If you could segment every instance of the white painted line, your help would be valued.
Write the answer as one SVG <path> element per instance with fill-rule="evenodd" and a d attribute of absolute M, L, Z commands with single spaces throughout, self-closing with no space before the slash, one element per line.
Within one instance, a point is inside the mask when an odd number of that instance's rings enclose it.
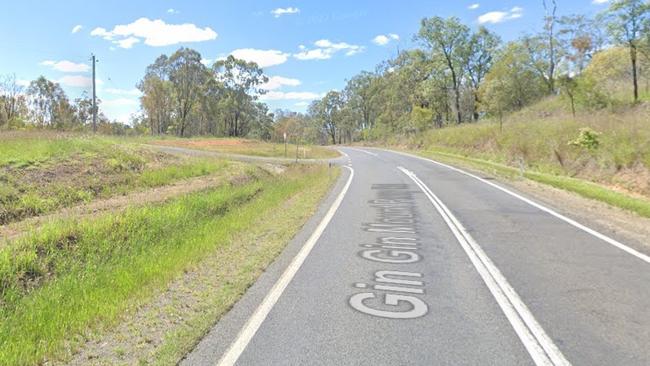
<path fill-rule="evenodd" d="M 594 236 L 606 242 L 611 245 L 620 249 L 630 254 L 647 263 L 650 263 L 650 256 L 640 252 L 618 241 L 584 225 L 553 210 L 518 194 L 501 186 L 470 173 L 455 167 L 426 158 L 411 154 L 397 151 L 386 150 L 402 155 L 416 158 L 427 161 L 452 170 L 478 180 L 493 187 L 549 214 L 569 224 Z"/>
<path fill-rule="evenodd" d="M 348 149 L 365 153 L 372 156 L 378 157 L 379 155 L 375 153 L 371 152 L 361 149 L 357 148 L 347 147 Z"/>
<path fill-rule="evenodd" d="M 534 317 L 522 300 L 482 249 L 447 207 L 414 173 L 400 167 L 401 171 L 414 181 L 425 194 L 436 209 L 452 232 L 492 294 L 532 358 L 536 365 L 571 365 L 564 356 Z"/>
<path fill-rule="evenodd" d="M 278 300 L 298 271 L 324 231 L 339 207 L 350 186 L 354 175 L 354 169 L 347 167 L 351 172 L 345 185 L 315 230 L 274 285 L 238 334 L 235 340 L 217 363 L 218 366 L 230 366 L 235 364 Z"/>

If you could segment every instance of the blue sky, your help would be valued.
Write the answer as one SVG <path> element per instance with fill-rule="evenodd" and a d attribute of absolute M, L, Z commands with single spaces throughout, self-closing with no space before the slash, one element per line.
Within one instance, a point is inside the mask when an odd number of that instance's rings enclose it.
<path fill-rule="evenodd" d="M 332 89 L 341 89 L 349 78 L 362 70 L 373 70 L 376 64 L 396 54 L 398 50 L 415 46 L 412 37 L 418 30 L 420 18 L 434 16 L 456 16 L 472 27 L 482 24 L 495 31 L 505 40 L 511 40 L 526 32 L 533 32 L 540 28 L 543 11 L 541 0 L 489 1 L 348 1 L 192 1 L 186 0 L 130 1 L 45 1 L 23 0 L 6 2 L 0 15 L 0 74 L 15 74 L 22 83 L 43 75 L 60 83 L 72 99 L 90 90 L 89 58 L 91 53 L 97 54 L 98 96 L 104 101 L 102 109 L 110 118 L 125 121 L 139 109 L 138 93 L 134 86 L 143 76 L 145 68 L 160 54 L 170 54 L 182 46 L 192 47 L 201 53 L 207 63 L 230 54 L 258 62 L 271 79 L 265 99 L 272 109 L 280 108 L 304 111 L 309 101 Z M 606 7 L 607 0 L 558 0 L 559 14 L 583 13 L 592 14 Z"/>

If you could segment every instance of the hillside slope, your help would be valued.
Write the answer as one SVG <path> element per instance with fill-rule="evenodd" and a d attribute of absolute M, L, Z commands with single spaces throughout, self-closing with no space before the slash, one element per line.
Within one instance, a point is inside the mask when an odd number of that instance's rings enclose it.
<path fill-rule="evenodd" d="M 515 169 L 519 174 L 541 174 L 552 179 L 576 178 L 582 181 L 592 182 L 611 190 L 646 201 L 650 198 L 650 103 L 645 102 L 632 107 L 624 107 L 594 111 L 580 111 L 573 117 L 567 102 L 560 97 L 550 97 L 505 118 L 501 126 L 496 120 L 485 120 L 481 122 L 431 130 L 423 134 L 407 137 L 399 137 L 385 143 L 426 154 L 452 154 L 499 164 Z"/>

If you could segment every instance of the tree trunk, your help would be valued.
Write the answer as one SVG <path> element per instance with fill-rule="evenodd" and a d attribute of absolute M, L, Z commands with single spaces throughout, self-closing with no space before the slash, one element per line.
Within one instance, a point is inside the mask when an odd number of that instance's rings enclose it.
<path fill-rule="evenodd" d="M 458 87 L 455 87 L 455 104 L 457 115 L 457 124 L 460 124 L 462 121 L 462 119 L 460 107 L 460 92 Z"/>
<path fill-rule="evenodd" d="M 477 91 L 475 91 L 474 94 L 473 116 L 474 121 L 478 121 L 479 117 L 478 108 L 479 100 Z"/>
<path fill-rule="evenodd" d="M 632 66 L 633 85 L 634 93 L 634 102 L 638 102 L 638 87 L 637 64 L 637 50 L 636 46 L 632 42 L 630 45 L 630 54 Z"/>

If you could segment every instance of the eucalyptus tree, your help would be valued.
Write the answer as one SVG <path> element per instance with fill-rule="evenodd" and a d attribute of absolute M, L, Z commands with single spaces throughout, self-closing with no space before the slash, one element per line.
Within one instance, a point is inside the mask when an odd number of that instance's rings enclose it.
<path fill-rule="evenodd" d="M 58 83 L 53 82 L 41 76 L 30 83 L 27 92 L 31 114 L 34 122 L 41 127 L 45 127 L 64 128 L 67 119 L 73 117 L 73 110 L 65 93 Z"/>
<path fill-rule="evenodd" d="M 472 113 L 475 121 L 479 119 L 478 106 L 480 102 L 478 90 L 485 76 L 489 71 L 493 63 L 494 56 L 497 51 L 501 41 L 499 37 L 484 27 L 480 27 L 470 38 L 468 55 L 467 70 L 469 84 L 471 85 L 474 102 L 472 106 Z"/>
<path fill-rule="evenodd" d="M 606 21 L 608 33 L 616 43 L 626 46 L 629 49 L 632 77 L 634 102 L 638 101 L 638 54 L 643 35 L 650 30 L 650 3 L 644 0 L 617 0 L 612 2 L 607 10 L 600 15 Z"/>
<path fill-rule="evenodd" d="M 470 32 L 468 27 L 460 22 L 459 18 L 453 17 L 445 19 L 440 17 L 422 18 L 420 29 L 416 37 L 427 49 L 432 55 L 432 57 L 441 57 L 445 62 L 447 69 L 450 74 L 451 87 L 454 93 L 454 102 L 456 113 L 456 123 L 462 123 L 462 115 L 460 102 L 461 98 L 461 89 L 463 81 L 464 73 L 467 68 L 470 39 Z"/>
<path fill-rule="evenodd" d="M 348 81 L 345 90 L 350 107 L 359 112 L 361 118 L 361 122 L 359 127 L 363 130 L 373 127 L 373 99 L 372 97 L 374 92 L 373 87 L 373 83 L 377 76 L 373 73 L 363 71 Z"/>
<path fill-rule="evenodd" d="M 268 81 L 268 78 L 263 74 L 263 70 L 254 62 L 247 62 L 236 58 L 231 55 L 225 59 L 218 61 L 213 65 L 213 70 L 216 80 L 220 82 L 224 88 L 224 96 L 221 101 L 221 106 L 224 110 L 224 128 L 229 136 L 240 136 L 242 133 L 242 126 L 240 125 L 246 109 L 257 99 L 257 95 L 263 94 L 267 91 L 259 87 Z"/>
<path fill-rule="evenodd" d="M 564 59 L 568 65 L 568 72 L 572 77 L 581 74 L 584 69 L 595 53 L 601 50 L 605 43 L 605 36 L 598 19 L 594 19 L 582 14 L 575 14 L 561 17 L 558 21 L 560 28 L 558 32 L 558 37 L 564 51 Z"/>
<path fill-rule="evenodd" d="M 162 134 L 167 133 L 174 115 L 174 102 L 173 87 L 169 79 L 169 58 L 165 55 L 160 55 L 154 62 L 146 68 L 145 75 L 142 80 L 138 82 L 137 87 L 142 93 L 140 100 L 142 108 L 145 113 L 149 126 L 151 134 Z"/>
<path fill-rule="evenodd" d="M 505 113 L 518 110 L 540 98 L 544 94 L 545 82 L 530 66 L 526 47 L 518 42 L 511 42 L 501 51 L 494 64 L 486 76 L 480 88 L 482 106 L 485 111 L 496 117 L 501 121 Z"/>
<path fill-rule="evenodd" d="M 24 103 L 24 98 L 22 95 L 24 88 L 17 81 L 15 74 L 0 77 L 0 125 L 9 122 L 18 117 L 19 114 L 22 108 L 21 107 Z"/>
<path fill-rule="evenodd" d="M 340 115 L 344 105 L 344 101 L 340 92 L 336 91 L 329 91 L 322 99 L 312 102 L 309 107 L 309 112 L 312 117 L 319 121 L 324 131 L 331 139 L 332 144 L 336 144 L 338 139 L 340 142 L 339 129 Z"/>
<path fill-rule="evenodd" d="M 183 137 L 188 126 L 188 118 L 195 105 L 200 101 L 202 89 L 201 87 L 206 81 L 208 77 L 207 69 L 201 62 L 201 56 L 197 51 L 187 48 L 181 48 L 171 55 L 167 61 L 169 76 L 169 80 L 172 86 L 175 103 L 176 125 L 176 130 L 179 136 Z"/>

